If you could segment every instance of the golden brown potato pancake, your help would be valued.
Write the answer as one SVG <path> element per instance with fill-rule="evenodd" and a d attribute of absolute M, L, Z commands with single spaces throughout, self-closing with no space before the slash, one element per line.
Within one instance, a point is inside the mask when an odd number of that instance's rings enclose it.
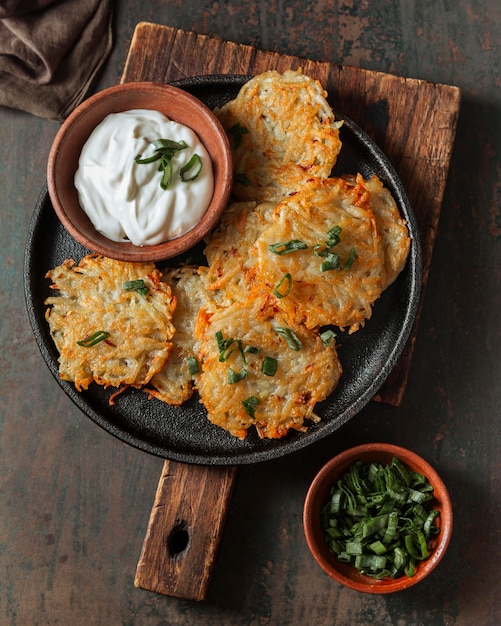
<path fill-rule="evenodd" d="M 150 384 L 153 388 L 147 390 L 150 395 L 171 405 L 180 405 L 192 396 L 194 389 L 194 375 L 190 370 L 188 359 L 197 359 L 198 343 L 194 336 L 194 331 L 200 308 L 209 304 L 208 297 L 201 276 L 207 268 L 183 267 L 171 269 L 164 274 L 164 279 L 171 287 L 177 302 L 172 321 L 175 328 L 172 351 L 167 361 L 160 371 L 152 377 Z"/>
<path fill-rule="evenodd" d="M 255 245 L 258 267 L 257 274 L 270 291 L 276 289 L 285 276 L 289 276 L 290 288 L 288 294 L 277 300 L 277 305 L 297 323 L 303 323 L 309 328 L 332 324 L 353 331 L 371 316 L 372 305 L 382 292 L 384 269 L 383 245 L 377 230 L 375 216 L 368 206 L 368 195 L 363 186 L 351 186 L 341 179 L 316 179 L 305 184 L 301 190 L 285 199 L 275 208 L 272 225 L 262 232 Z M 303 243 L 304 249 L 284 254 L 276 254 L 270 249 L 281 242 L 298 241 Z M 333 230 L 338 232 L 336 245 L 330 247 L 329 241 Z"/>
<path fill-rule="evenodd" d="M 319 421 L 314 411 L 315 404 L 329 395 L 335 388 L 342 373 L 333 339 L 325 345 L 317 334 L 300 325 L 291 325 L 286 315 L 275 309 L 273 299 L 262 297 L 243 306 L 239 303 L 212 311 L 202 310 L 198 320 L 196 333 L 200 341 L 200 355 L 201 371 L 196 384 L 210 421 L 240 438 L 244 438 L 249 428 L 255 427 L 260 437 L 277 438 L 285 436 L 290 429 L 306 431 L 306 420 Z"/>
<path fill-rule="evenodd" d="M 340 122 L 336 121 L 333 112 L 326 99 L 327 95 L 320 83 L 298 71 L 290 70 L 280 73 L 272 69 L 253 78 L 243 85 L 235 99 L 217 110 L 216 114 L 232 140 L 235 171 L 234 195 L 237 199 L 276 202 L 289 193 L 298 189 L 310 177 L 329 177 L 341 147 L 339 136 Z"/>
<path fill-rule="evenodd" d="M 204 251 L 210 268 L 204 278 L 207 288 L 218 302 L 224 305 L 245 301 L 249 295 L 249 287 L 259 279 L 255 276 L 256 268 L 256 259 L 251 255 L 252 246 L 261 234 L 269 225 L 275 207 L 274 203 L 258 203 L 249 201 L 232 203 L 225 211 L 218 229 L 212 234 Z"/>
<path fill-rule="evenodd" d="M 405 265 L 410 249 L 410 239 L 408 229 L 405 221 L 401 216 L 395 201 L 390 191 L 384 187 L 379 178 L 375 175 L 366 180 L 359 175 L 346 177 L 347 181 L 354 186 L 361 185 L 370 193 L 369 200 L 369 205 L 375 215 L 377 228 L 383 243 L 385 263 L 385 276 L 383 284 L 383 289 L 387 288 L 397 277 Z"/>
<path fill-rule="evenodd" d="M 171 350 L 174 328 L 171 322 L 175 304 L 170 287 L 162 282 L 160 273 L 153 264 L 128 263 L 116 261 L 98 255 L 90 255 L 83 258 L 78 265 L 70 259 L 46 274 L 52 281 L 52 288 L 59 291 L 59 295 L 48 297 L 45 304 L 49 305 L 46 315 L 52 337 L 59 352 L 59 370 L 62 380 L 73 381 L 78 390 L 87 389 L 92 381 L 105 386 L 143 386 L 165 364 Z M 141 281 L 147 293 L 127 288 L 130 281 Z"/>

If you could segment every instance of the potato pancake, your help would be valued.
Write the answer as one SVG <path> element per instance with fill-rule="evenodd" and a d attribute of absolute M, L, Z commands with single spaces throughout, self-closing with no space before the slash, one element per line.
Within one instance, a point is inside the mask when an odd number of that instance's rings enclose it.
<path fill-rule="evenodd" d="M 326 99 L 327 94 L 318 81 L 304 75 L 300 71 L 288 70 L 281 74 L 274 69 L 254 77 L 242 86 L 236 98 L 215 112 L 232 141 L 234 164 L 236 174 L 233 191 L 237 199 L 278 202 L 282 197 L 300 188 L 305 181 L 312 177 L 328 178 L 336 161 L 341 145 L 339 130 L 342 122 L 336 121 L 333 112 Z"/>
<path fill-rule="evenodd" d="M 59 352 L 59 370 L 61 379 L 74 382 L 77 390 L 87 389 L 92 381 L 105 386 L 130 386 L 139 387 L 147 383 L 168 359 L 172 346 L 171 340 L 174 334 L 174 327 L 171 322 L 175 304 L 170 287 L 161 281 L 161 274 L 153 264 L 127 263 L 96 255 L 87 255 L 76 266 L 74 260 L 66 260 L 63 264 L 48 272 L 46 276 L 52 280 L 51 288 L 59 291 L 59 295 L 52 296 L 46 299 L 45 304 L 49 305 L 46 315 L 52 337 Z"/>
<path fill-rule="evenodd" d="M 276 304 L 297 323 L 303 323 L 309 328 L 332 324 L 341 328 L 348 327 L 352 333 L 371 316 L 372 305 L 382 292 L 384 269 L 383 246 L 376 227 L 376 219 L 368 204 L 369 195 L 363 186 L 353 186 L 341 179 L 310 180 L 299 192 L 288 197 L 275 207 L 272 225 L 263 231 L 251 252 L 256 256 L 258 265 L 257 274 L 269 291 L 277 290 L 281 296 Z M 292 252 L 275 251 L 281 244 L 292 245 Z M 288 290 L 284 292 L 286 278 Z"/>
<path fill-rule="evenodd" d="M 274 308 L 273 298 L 262 297 L 243 306 L 239 303 L 212 311 L 201 311 L 195 332 L 200 340 L 200 354 L 201 372 L 196 383 L 200 398 L 207 410 L 209 420 L 240 438 L 245 438 L 248 430 L 254 425 L 260 437 L 277 438 L 285 436 L 290 429 L 306 431 L 306 420 L 319 421 L 314 412 L 314 405 L 328 396 L 337 385 L 342 371 L 333 340 L 324 345 L 319 335 L 299 325 L 291 325 L 286 315 Z"/>
<path fill-rule="evenodd" d="M 164 279 L 171 287 L 177 302 L 172 321 L 176 330 L 173 340 L 173 348 L 168 360 L 159 372 L 152 377 L 150 384 L 153 388 L 147 390 L 150 395 L 171 405 L 180 405 L 191 397 L 194 390 L 193 375 L 190 369 L 188 359 L 197 359 L 198 343 L 194 336 L 194 331 L 197 317 L 202 306 L 208 307 L 208 298 L 202 282 L 201 274 L 205 272 L 207 268 L 182 267 L 172 269 L 164 274 Z"/>
<path fill-rule="evenodd" d="M 370 192 L 369 205 L 375 214 L 377 228 L 383 242 L 385 265 L 385 276 L 383 289 L 387 288 L 397 277 L 405 265 L 410 249 L 410 239 L 408 229 L 405 221 L 401 216 L 395 201 L 390 191 L 385 187 L 376 175 L 365 181 L 361 175 L 356 176 L 347 176 L 346 180 L 354 186 L 361 185 Z"/>
<path fill-rule="evenodd" d="M 232 204 L 225 210 L 218 229 L 213 232 L 204 251 L 209 264 L 209 269 L 205 277 L 207 289 L 211 291 L 221 304 L 227 305 L 232 303 L 246 300 L 249 295 L 249 286 L 255 282 L 256 261 L 250 253 L 253 244 L 260 235 L 271 223 L 271 218 L 275 207 L 275 203 L 238 202 Z"/>

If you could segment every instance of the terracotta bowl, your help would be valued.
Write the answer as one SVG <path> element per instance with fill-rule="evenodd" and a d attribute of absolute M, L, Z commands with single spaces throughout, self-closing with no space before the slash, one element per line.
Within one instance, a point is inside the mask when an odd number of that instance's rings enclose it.
<path fill-rule="evenodd" d="M 64 228 L 80 243 L 92 251 L 118 260 L 135 262 L 160 261 L 183 253 L 200 241 L 217 223 L 227 203 L 231 191 L 233 170 L 230 146 L 226 134 L 216 117 L 202 102 L 182 89 L 163 84 L 151 83 L 126 83 L 103 90 L 86 100 L 69 115 L 60 128 L 50 150 L 47 169 L 48 192 L 55 211 Z M 172 120 L 190 127 L 202 141 L 211 156 L 215 180 L 213 197 L 209 207 L 199 223 L 185 234 L 157 245 L 147 246 L 136 246 L 128 242 L 114 242 L 97 232 L 80 206 L 77 191 L 74 185 L 74 178 L 82 148 L 92 131 L 107 115 L 137 108 L 159 110 Z"/>
<path fill-rule="evenodd" d="M 352 448 L 336 456 L 323 467 L 312 482 L 305 500 L 303 518 L 305 537 L 311 553 L 320 566 L 329 576 L 342 585 L 361 592 L 376 594 L 386 594 L 407 589 L 424 579 L 438 564 L 446 551 L 451 537 L 453 522 L 452 506 L 447 489 L 435 470 L 424 460 L 416 454 L 406 449 L 391 444 L 373 443 Z M 321 525 L 321 509 L 329 499 L 330 489 L 335 482 L 357 460 L 367 463 L 374 461 L 385 465 L 390 463 L 393 457 L 399 458 L 410 470 L 423 474 L 434 488 L 434 497 L 433 508 L 438 509 L 441 515 L 435 520 L 441 529 L 435 540 L 430 557 L 418 564 L 414 576 L 410 577 L 404 575 L 398 578 L 378 580 L 360 573 L 355 567 L 337 560 L 327 547 Z"/>

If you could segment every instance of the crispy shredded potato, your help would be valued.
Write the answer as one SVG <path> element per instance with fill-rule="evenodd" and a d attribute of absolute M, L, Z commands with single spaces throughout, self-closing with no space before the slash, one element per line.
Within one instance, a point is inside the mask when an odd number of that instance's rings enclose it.
<path fill-rule="evenodd" d="M 94 381 L 101 385 L 119 387 L 123 385 L 139 387 L 147 383 L 168 359 L 172 346 L 174 327 L 171 322 L 175 304 L 170 287 L 160 280 L 161 274 L 152 264 L 125 263 L 94 255 L 88 255 L 77 265 L 70 259 L 46 274 L 53 281 L 52 288 L 59 291 L 59 295 L 47 298 L 45 303 L 49 306 L 46 315 L 52 337 L 59 352 L 59 369 L 61 379 L 74 382 L 77 390 L 87 389 L 90 383 Z M 142 279 L 148 290 L 147 295 L 143 295 L 134 290 L 127 291 L 124 287 L 124 282 Z M 110 333 L 105 339 L 94 345 L 86 347 L 78 343 L 100 331 Z"/>
<path fill-rule="evenodd" d="M 289 70 L 282 74 L 272 69 L 253 78 L 243 85 L 236 98 L 215 112 L 232 141 L 235 172 L 234 194 L 236 199 L 277 202 L 285 195 L 296 190 L 311 177 L 327 178 L 335 164 L 341 145 L 339 130 L 342 123 L 337 121 L 326 99 L 326 93 L 319 82 L 297 71 Z"/>
<path fill-rule="evenodd" d="M 374 175 L 366 181 L 360 176 L 346 176 L 347 182 L 353 186 L 362 185 L 369 193 L 369 206 L 375 214 L 377 229 L 382 239 L 384 252 L 385 274 L 383 282 L 383 290 L 395 281 L 405 265 L 410 249 L 410 239 L 405 220 L 401 217 L 395 201 L 390 191 L 384 187 L 378 177 Z"/>
<path fill-rule="evenodd" d="M 221 304 L 230 304 L 245 301 L 249 295 L 249 285 L 258 282 L 256 260 L 252 255 L 252 247 L 255 241 L 270 224 L 275 207 L 275 203 L 236 202 L 227 207 L 217 230 L 212 234 L 204 251 L 209 264 L 209 269 L 205 277 L 206 287 Z"/>
<path fill-rule="evenodd" d="M 187 359 L 192 358 L 198 359 L 198 342 L 194 335 L 194 331 L 198 315 L 202 306 L 208 307 L 210 303 L 200 275 L 206 272 L 206 268 L 183 267 L 170 270 L 163 277 L 171 285 L 177 304 L 172 321 L 176 330 L 173 341 L 173 348 L 169 358 L 161 370 L 152 377 L 150 384 L 154 389 L 147 388 L 149 395 L 172 405 L 180 405 L 192 396 L 194 389 L 193 375 L 190 371 Z"/>
<path fill-rule="evenodd" d="M 385 240 L 392 240 L 393 233 L 383 241 L 378 229 L 378 218 L 372 209 L 371 194 L 362 176 L 353 181 L 338 178 L 312 179 L 305 184 L 300 191 L 287 197 L 271 210 L 270 203 L 254 206 L 249 203 L 239 203 L 230 207 L 217 232 L 212 236 L 206 250 L 210 265 L 208 289 L 221 289 L 230 303 L 255 298 L 264 293 L 272 293 L 286 276 L 290 277 L 290 292 L 277 300 L 277 307 L 286 312 L 294 323 L 304 323 L 309 329 L 331 324 L 341 328 L 348 327 L 352 333 L 371 316 L 372 307 L 387 282 L 386 264 L 391 264 L 396 252 Z M 331 249 L 339 258 L 339 269 L 321 271 L 321 265 L 325 258 L 319 255 L 327 239 L 329 230 L 335 227 L 340 228 L 339 243 Z M 272 252 L 269 246 L 293 240 L 301 241 L 307 248 L 287 254 L 279 255 Z M 376 179 L 369 184 L 381 194 L 376 198 L 379 206 L 382 193 Z M 387 215 L 384 222 L 386 230 L 390 219 Z"/>
<path fill-rule="evenodd" d="M 200 341 L 200 356 L 202 371 L 197 381 L 197 388 L 211 422 L 227 430 L 237 437 L 244 438 L 249 428 L 254 425 L 260 437 L 277 438 L 285 436 L 290 429 L 306 431 L 306 420 L 319 421 L 314 411 L 315 404 L 329 395 L 336 387 L 342 370 L 333 340 L 325 346 L 317 334 L 308 330 L 305 326 L 291 325 L 284 314 L 274 308 L 272 299 L 264 296 L 244 306 L 237 304 L 208 311 L 202 309 L 196 329 L 197 337 Z M 300 349 L 292 349 L 277 329 L 288 328 L 301 343 Z M 222 360 L 216 336 L 220 331 L 223 338 L 235 340 L 225 351 L 226 358 Z M 262 372 L 263 361 L 270 358 L 277 361 L 277 372 L 271 376 Z M 235 383 L 230 383 L 228 378 L 230 369 L 236 374 L 243 371 L 247 373 L 246 377 Z M 249 414 L 244 405 L 251 397 L 257 400 L 253 414 Z"/>
<path fill-rule="evenodd" d="M 303 323 L 309 328 L 332 324 L 342 328 L 347 327 L 353 332 L 371 316 L 372 306 L 381 293 L 384 270 L 383 246 L 376 225 L 375 217 L 368 204 L 368 196 L 364 187 L 352 187 L 342 180 L 332 178 L 321 180 L 312 180 L 305 184 L 301 190 L 285 199 L 275 208 L 272 225 L 264 231 L 257 240 L 252 254 L 256 254 L 258 261 L 257 273 L 265 286 L 273 290 L 286 274 L 290 274 L 292 286 L 289 295 L 278 300 L 277 305 L 289 314 L 296 323 Z M 322 263 L 328 260 L 329 256 L 321 256 L 330 230 L 335 227 L 340 229 L 339 243 L 332 248 L 332 253 L 339 255 L 339 268 L 322 271 Z M 306 249 L 280 256 L 270 250 L 271 245 L 296 239 L 307 245 Z M 352 263 L 350 255 L 355 255 Z"/>

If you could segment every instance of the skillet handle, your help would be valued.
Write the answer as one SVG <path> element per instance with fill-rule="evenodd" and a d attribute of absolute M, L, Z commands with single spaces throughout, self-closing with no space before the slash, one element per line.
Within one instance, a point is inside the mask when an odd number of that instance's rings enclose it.
<path fill-rule="evenodd" d="M 165 460 L 135 576 L 134 586 L 165 595 L 192 600 L 203 600 L 206 596 L 226 517 L 237 472 L 237 467 L 189 465 Z"/>

